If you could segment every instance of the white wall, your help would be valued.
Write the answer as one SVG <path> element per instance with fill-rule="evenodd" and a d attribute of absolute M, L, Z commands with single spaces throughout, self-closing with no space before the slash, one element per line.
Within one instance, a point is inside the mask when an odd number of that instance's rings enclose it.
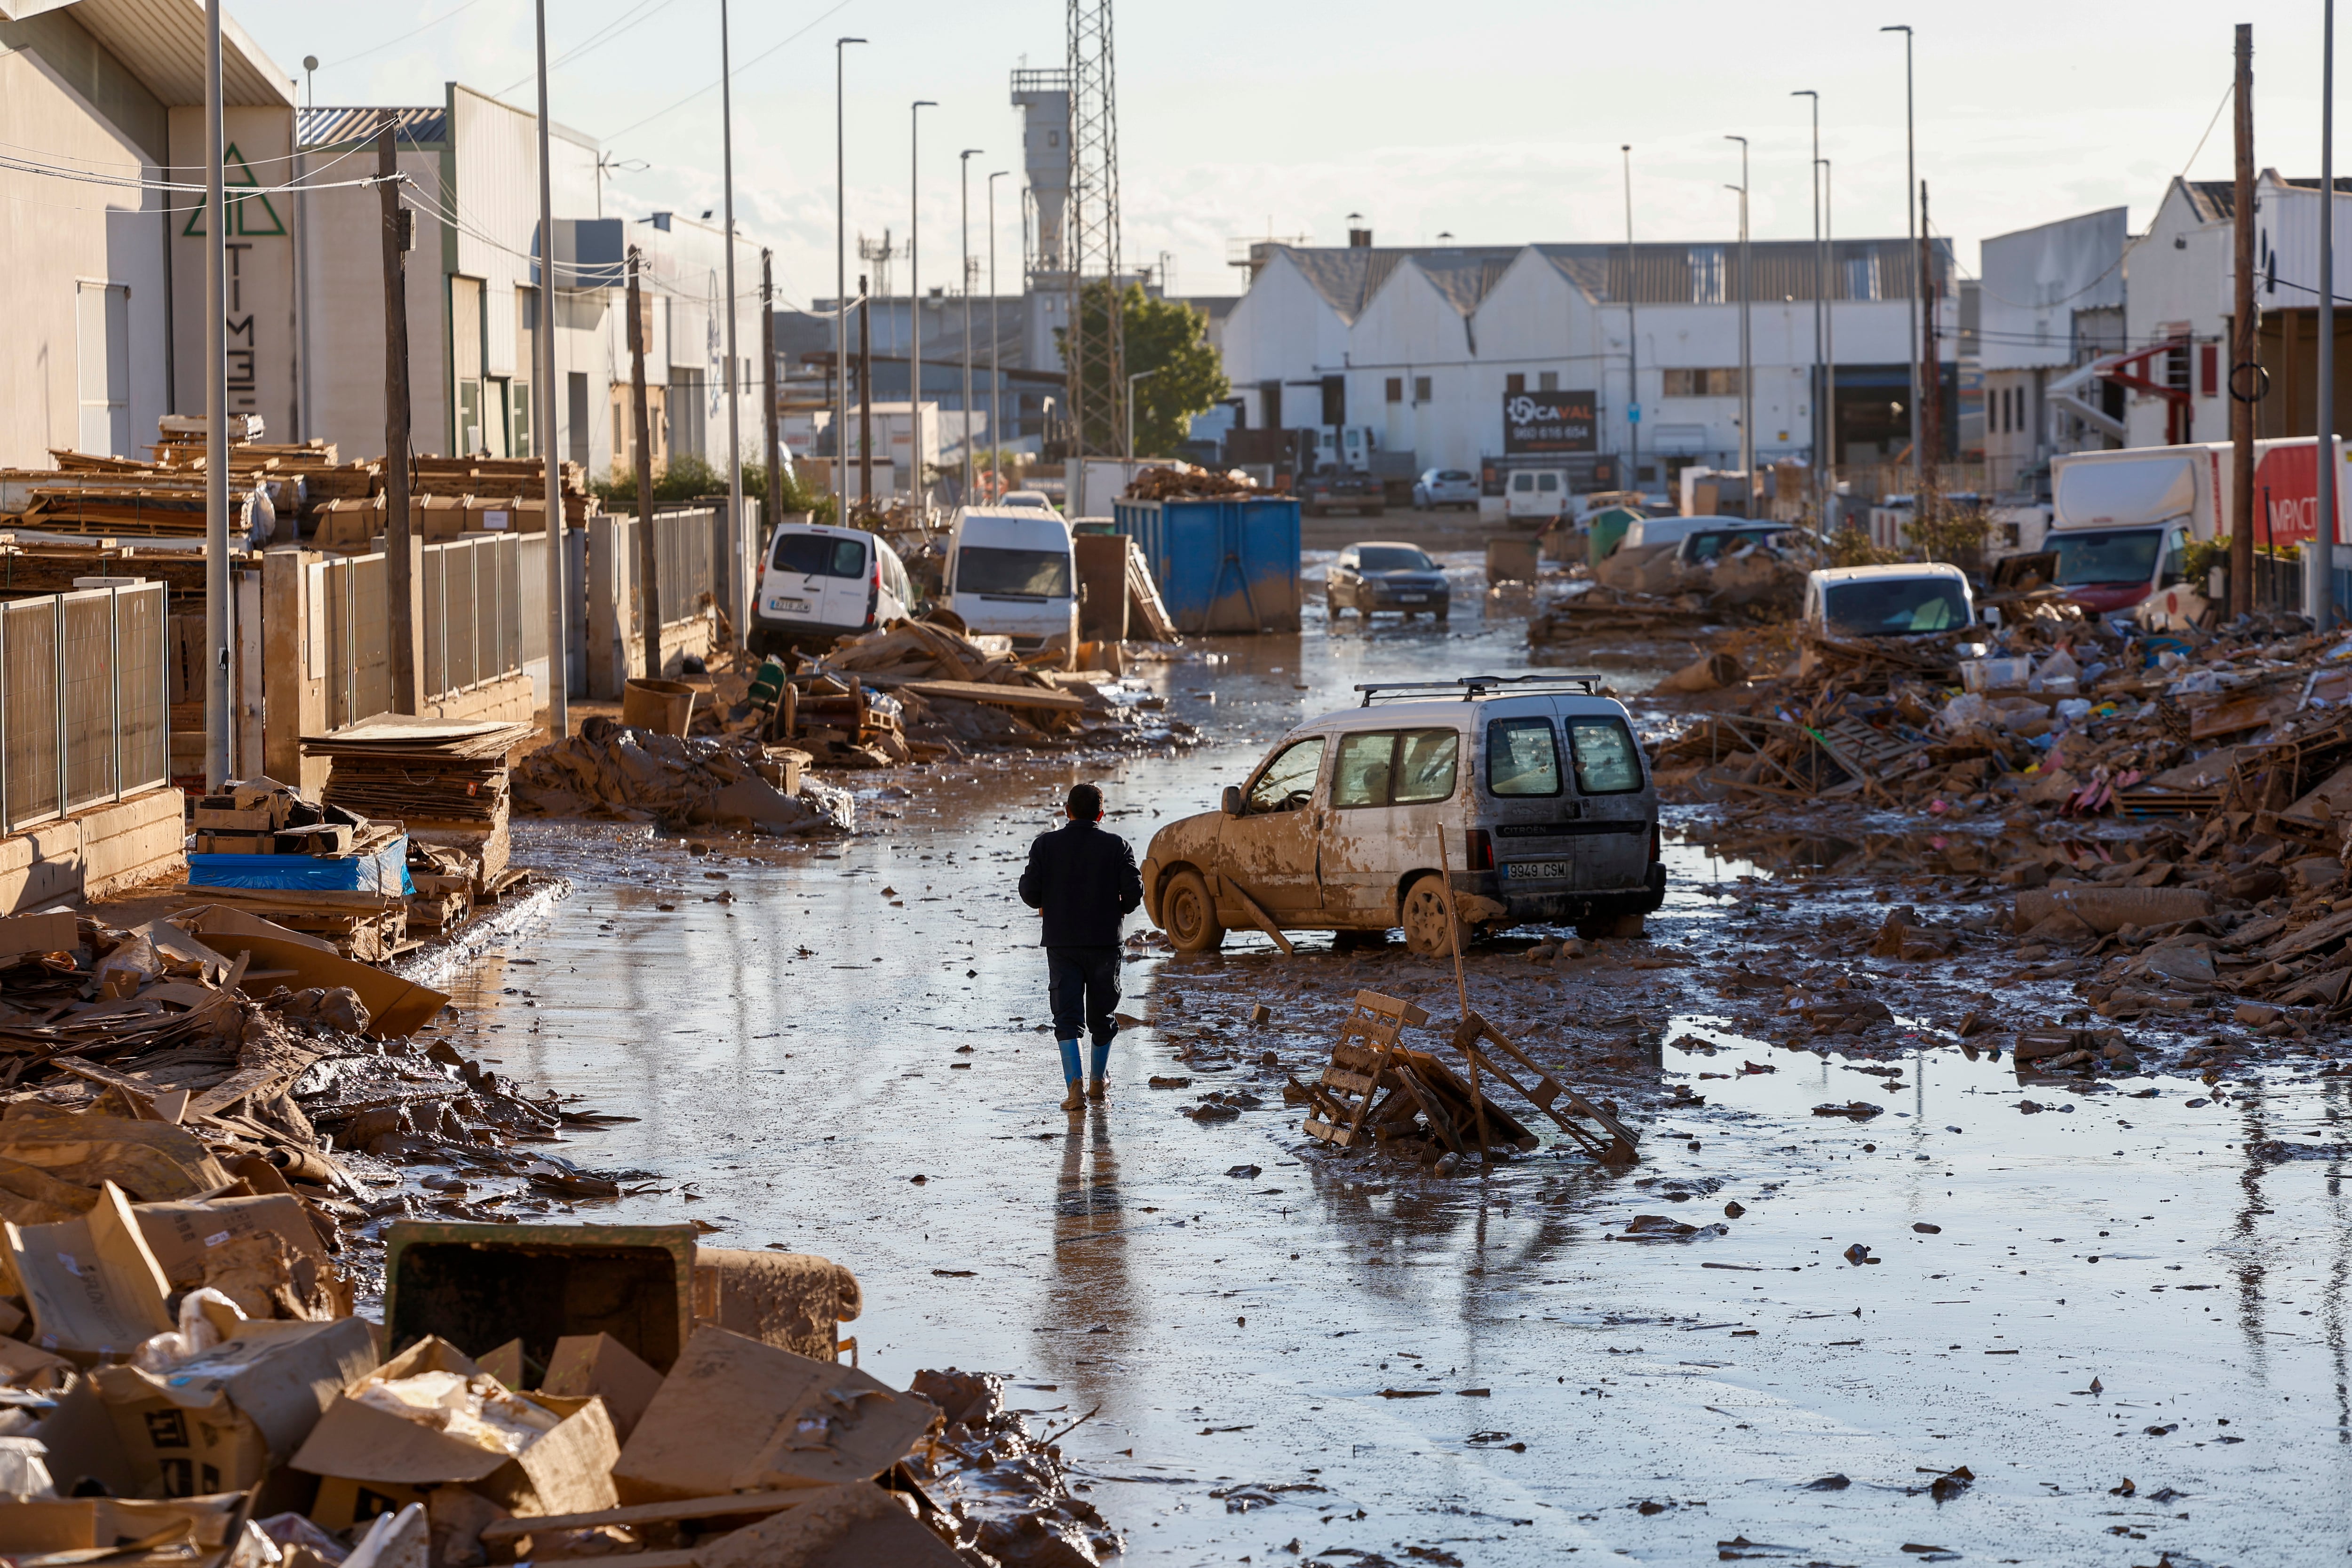
<path fill-rule="evenodd" d="M 300 430 L 271 439 L 321 437 L 335 444 L 342 461 L 374 458 L 383 452 L 385 429 L 384 326 L 380 196 L 373 187 L 313 190 L 299 199 L 304 289 L 302 334 L 309 345 L 308 404 Z M 446 295 L 442 285 L 440 225 L 420 215 L 404 276 L 409 350 L 412 444 L 420 454 L 447 454 Z M 442 180 L 440 156 L 430 151 L 402 151 L 397 164 L 420 191 L 439 195 Z M 319 174 L 338 153 L 306 153 L 303 166 L 322 181 L 342 177 L 357 167 L 373 175 L 376 163 L 372 148 Z"/>
<path fill-rule="evenodd" d="M 2126 346 L 2137 350 L 2184 326 L 2191 337 L 2191 390 L 2196 389 L 2196 343 L 2213 342 L 2225 334 L 2232 279 L 2232 224 L 2201 222 L 2177 179 L 2160 205 L 2147 235 L 2128 251 L 2125 263 L 2127 289 L 2125 303 Z M 2153 394 L 2127 393 L 2125 416 L 2128 447 L 2163 445 L 2168 439 L 2167 404 Z M 2278 276 L 2308 283 L 2316 279 L 2316 226 L 2307 218 L 2309 249 L 2297 251 L 2288 235 L 2258 237 L 2258 256 L 2266 238 L 2278 247 Z M 2190 440 L 2227 439 L 2227 397 L 2192 398 Z M 2298 193 L 2279 191 L 2265 180 L 2257 187 L 2257 208 L 2266 229 L 2275 226 L 2281 208 L 2294 209 Z M 2257 290 L 2258 307 L 2311 309 L 2316 298 L 2306 290 L 2282 289 L 2273 297 Z M 2163 361 L 2148 361 L 2149 379 L 2161 379 Z M 2315 215 L 2315 192 L 2305 205 Z"/>
<path fill-rule="evenodd" d="M 1234 393 L 1244 397 L 1250 426 L 1264 427 L 1268 422 L 1257 384 L 1267 380 L 1310 380 L 1344 364 L 1350 347 L 1349 325 L 1286 257 L 1277 253 L 1258 274 L 1248 293 L 1236 305 L 1225 327 L 1225 367 Z M 1285 387 L 1283 425 L 1292 427 L 1318 421 L 1320 405 L 1313 387 Z M 1302 419 L 1297 411 L 1301 399 L 1313 414 Z"/>
<path fill-rule="evenodd" d="M 80 279 L 129 284 L 129 455 L 142 455 L 172 398 L 166 374 L 170 315 L 165 253 L 168 220 L 163 193 L 121 190 L 0 169 L 0 281 L 10 303 L 0 327 L 0 467 L 48 468 L 48 448 L 79 446 L 80 343 L 77 314 Z M 0 142 L 42 150 L 50 163 L 89 163 L 155 180 L 165 171 L 126 133 L 111 124 L 35 51 L 0 52 Z"/>

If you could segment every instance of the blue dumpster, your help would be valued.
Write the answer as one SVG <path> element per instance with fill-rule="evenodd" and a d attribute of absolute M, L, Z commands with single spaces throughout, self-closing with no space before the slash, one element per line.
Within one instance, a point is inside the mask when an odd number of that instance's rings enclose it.
<path fill-rule="evenodd" d="M 1287 498 L 1116 500 L 1114 512 L 1119 532 L 1136 541 L 1178 630 L 1186 634 L 1295 632 L 1299 628 L 1302 599 L 1300 578 L 1301 527 L 1299 503 Z"/>

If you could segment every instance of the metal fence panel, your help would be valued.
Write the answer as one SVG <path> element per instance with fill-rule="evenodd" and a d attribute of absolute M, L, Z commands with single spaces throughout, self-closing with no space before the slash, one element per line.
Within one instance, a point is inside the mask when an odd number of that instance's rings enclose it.
<path fill-rule="evenodd" d="M 427 546 L 422 554 L 420 591 L 423 604 L 422 696 L 439 696 L 449 689 L 445 617 L 447 604 L 446 576 L 447 558 L 443 547 Z"/>
<path fill-rule="evenodd" d="M 546 584 L 548 534 L 544 531 L 518 538 L 516 578 L 520 652 L 518 663 L 546 658 L 548 651 Z"/>
<path fill-rule="evenodd" d="M 59 624 L 63 643 L 59 669 L 63 684 L 59 714 L 65 766 L 66 810 L 72 811 L 116 798 L 116 732 L 113 594 L 106 589 L 92 589 L 58 595 Z"/>
<path fill-rule="evenodd" d="M 169 724 L 165 586 L 157 583 L 115 590 L 119 763 L 121 793 L 128 795 L 169 783 Z"/>
<path fill-rule="evenodd" d="M 0 756 L 5 762 L 5 825 L 11 831 L 62 814 L 62 781 L 59 764 L 58 603 L 53 596 L 10 604 L 0 609 L 0 664 L 5 664 L 5 686 L 0 686 L 0 722 L 5 724 Z"/>

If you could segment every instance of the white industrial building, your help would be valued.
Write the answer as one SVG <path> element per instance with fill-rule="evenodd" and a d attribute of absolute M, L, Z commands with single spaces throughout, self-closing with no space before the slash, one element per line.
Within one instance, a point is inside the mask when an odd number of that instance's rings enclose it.
<path fill-rule="evenodd" d="M 1625 455 L 1638 448 L 1644 487 L 1662 487 L 1669 470 L 1693 461 L 1728 468 L 1739 455 L 1739 254 L 1738 245 L 1605 245 L 1380 247 L 1364 244 L 1323 248 L 1269 242 L 1250 247 L 1251 286 L 1223 325 L 1222 348 L 1244 427 L 1365 425 L 1391 450 L 1411 448 L 1419 466 L 1472 467 L 1506 457 L 1505 399 L 1518 394 L 1583 394 L 1592 405 L 1591 453 Z M 1912 247 L 1903 240 L 1837 240 L 1823 287 L 1836 380 L 1836 461 L 1861 465 L 1892 458 L 1907 444 Z M 1760 460 L 1811 459 L 1821 363 L 1814 352 L 1815 249 L 1810 241 L 1769 241 L 1750 245 L 1756 450 Z M 1958 423 L 1956 307 L 1948 249 L 1941 253 L 1939 317 L 1948 446 Z"/>
<path fill-rule="evenodd" d="M 2126 209 L 2116 206 L 1990 238 L 1981 243 L 1978 345 L 1984 381 L 1984 449 L 1989 489 L 2015 490 L 2054 455 L 2124 443 L 2122 393 L 2084 372 L 2095 361 L 2120 353 L 2125 345 Z"/>

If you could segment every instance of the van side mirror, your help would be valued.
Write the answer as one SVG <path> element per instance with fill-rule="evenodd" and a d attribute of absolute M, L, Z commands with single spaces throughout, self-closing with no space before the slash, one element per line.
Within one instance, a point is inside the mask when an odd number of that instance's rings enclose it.
<path fill-rule="evenodd" d="M 1222 791 L 1221 810 L 1225 816 L 1238 817 L 1244 815 L 1244 804 L 1242 793 L 1238 786 L 1228 785 Z"/>

